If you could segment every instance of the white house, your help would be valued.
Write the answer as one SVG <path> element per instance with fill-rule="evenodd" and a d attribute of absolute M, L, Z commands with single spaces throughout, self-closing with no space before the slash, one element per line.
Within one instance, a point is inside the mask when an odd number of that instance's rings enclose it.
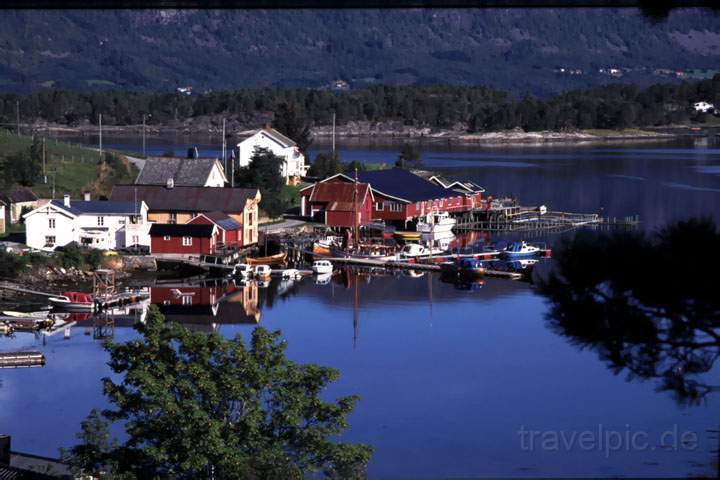
<path fill-rule="evenodd" d="M 705 113 L 712 112 L 715 108 L 713 104 L 703 101 L 699 102 L 695 102 L 693 106 L 695 110 L 696 111 Z"/>
<path fill-rule="evenodd" d="M 100 249 L 115 249 L 136 246 L 150 246 L 149 232 L 151 224 L 147 218 L 148 206 L 143 202 L 91 201 L 71 201 L 69 195 L 65 195 L 63 200 L 53 200 L 24 215 L 26 230 L 26 243 L 30 247 L 48 251 L 75 241 L 82 246 Z"/>
<path fill-rule="evenodd" d="M 237 145 L 238 149 L 238 161 L 240 167 L 245 167 L 249 165 L 255 149 L 257 147 L 265 148 L 271 151 L 276 155 L 284 159 L 281 172 L 282 176 L 290 181 L 299 177 L 305 177 L 310 166 L 305 164 L 305 158 L 295 142 L 274 129 L 267 127 L 255 132 L 249 137 Z"/>

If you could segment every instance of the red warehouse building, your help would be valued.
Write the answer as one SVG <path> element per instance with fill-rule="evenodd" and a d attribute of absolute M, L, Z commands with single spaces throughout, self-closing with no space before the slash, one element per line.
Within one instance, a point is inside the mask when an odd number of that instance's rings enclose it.
<path fill-rule="evenodd" d="M 358 176 L 360 181 L 369 185 L 372 199 L 372 220 L 382 220 L 388 223 L 404 223 L 434 211 L 461 212 L 480 207 L 483 201 L 482 197 L 483 189 L 472 182 L 448 182 L 448 187 L 443 184 L 443 179 L 437 177 L 427 180 L 404 169 L 395 168 L 391 169 L 361 172 Z M 318 185 L 335 183 L 352 185 L 355 180 L 344 174 L 337 174 L 303 190 L 301 212 L 302 216 L 312 216 L 315 211 L 311 196 Z M 337 198 L 331 196 L 345 190 L 328 187 L 323 198 L 327 203 Z"/>
<path fill-rule="evenodd" d="M 217 249 L 235 249 L 243 246 L 243 225 L 222 212 L 218 211 L 202 213 L 191 219 L 187 224 L 200 225 L 215 225 L 217 229 L 215 236 L 215 244 Z"/>
<path fill-rule="evenodd" d="M 213 224 L 153 224 L 150 229 L 151 242 L 150 253 L 159 257 L 182 257 L 212 254 L 216 252 L 216 242 L 217 226 Z"/>
<path fill-rule="evenodd" d="M 365 183 L 360 183 L 340 181 L 330 181 L 328 182 L 319 182 L 306 188 L 302 191 L 301 206 L 301 215 L 311 217 L 316 221 L 327 224 L 332 227 L 345 227 L 349 228 L 355 226 L 355 214 L 357 214 L 357 225 L 366 225 L 372 222 L 373 216 L 373 206 L 374 198 L 370 186 Z"/>

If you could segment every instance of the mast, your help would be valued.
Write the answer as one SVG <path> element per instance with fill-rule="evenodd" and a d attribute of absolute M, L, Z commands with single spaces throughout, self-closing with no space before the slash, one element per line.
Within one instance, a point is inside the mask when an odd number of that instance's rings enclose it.
<path fill-rule="evenodd" d="M 358 204 L 357 200 L 358 194 L 357 190 L 358 182 L 358 170 L 359 169 L 355 168 L 354 185 L 353 196 L 353 200 L 354 224 L 355 248 L 357 249 L 359 245 L 359 219 Z"/>
<path fill-rule="evenodd" d="M 336 152 L 335 137 L 336 119 L 336 115 L 335 111 L 333 111 L 332 120 L 332 154 L 334 159 Z"/>
<path fill-rule="evenodd" d="M 222 123 L 222 158 L 225 171 L 227 174 L 227 169 L 226 148 L 226 122 L 225 118 L 223 118 Z"/>

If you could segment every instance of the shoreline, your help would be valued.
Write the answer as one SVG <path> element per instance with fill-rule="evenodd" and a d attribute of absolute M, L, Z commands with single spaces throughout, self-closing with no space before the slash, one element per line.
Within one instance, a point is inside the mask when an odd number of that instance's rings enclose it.
<path fill-rule="evenodd" d="M 336 139 L 348 141 L 366 141 L 371 140 L 392 142 L 443 142 L 468 146 L 550 145 L 557 144 L 599 144 L 611 142 L 643 142 L 666 141 L 677 139 L 689 134 L 691 127 L 684 126 L 663 128 L 675 131 L 671 133 L 640 129 L 612 130 L 581 130 L 568 132 L 548 131 L 525 132 L 519 129 L 479 133 L 468 133 L 459 129 L 433 131 L 428 128 L 417 128 L 409 127 L 398 129 L 349 128 L 344 126 L 336 129 Z M 165 136 L 207 136 L 212 137 L 222 135 L 216 128 L 203 129 L 181 126 L 166 125 L 146 127 L 146 138 L 161 138 Z M 76 127 L 41 124 L 23 126 L 35 132 L 46 132 L 61 139 L 65 136 L 98 136 L 97 126 L 85 125 Z M 103 126 L 103 135 L 120 137 L 142 135 L 142 125 L 114 126 Z M 330 127 L 320 126 L 311 130 L 315 140 L 330 141 L 332 134 Z M 241 140 L 249 135 L 253 130 L 241 130 L 231 133 L 233 140 Z"/>

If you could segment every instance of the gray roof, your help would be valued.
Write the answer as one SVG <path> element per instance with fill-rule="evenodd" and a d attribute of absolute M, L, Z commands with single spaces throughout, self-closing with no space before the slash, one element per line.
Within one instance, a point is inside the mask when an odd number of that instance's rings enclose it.
<path fill-rule="evenodd" d="M 136 184 L 143 185 L 166 185 L 168 179 L 173 177 L 174 185 L 179 186 L 204 186 L 213 168 L 217 161 L 215 158 L 200 158 L 194 159 L 176 158 L 152 157 L 147 159 L 146 163 L 137 178 Z"/>
<path fill-rule="evenodd" d="M 259 197 L 258 189 L 215 187 L 181 187 L 167 188 L 163 186 L 135 185 L 114 185 L 110 198 L 114 201 L 131 201 L 135 198 L 145 201 L 150 211 L 171 211 L 204 212 L 221 211 L 225 213 L 236 213 L 244 211 L 247 201 Z"/>
<path fill-rule="evenodd" d="M 278 131 L 272 128 L 263 128 L 255 131 L 252 135 L 262 132 L 279 143 L 285 148 L 290 147 L 297 146 L 296 142 L 291 139 Z"/>
<path fill-rule="evenodd" d="M 33 191 L 28 188 L 19 188 L 9 193 L 1 195 L 0 198 L 8 205 L 14 203 L 33 202 L 38 200 L 38 198 Z"/>
<path fill-rule="evenodd" d="M 106 215 L 137 215 L 141 210 L 142 206 L 141 202 L 125 201 L 86 201 L 70 200 L 70 207 L 66 207 L 63 200 L 51 200 L 52 205 L 75 215 L 87 214 Z"/>

